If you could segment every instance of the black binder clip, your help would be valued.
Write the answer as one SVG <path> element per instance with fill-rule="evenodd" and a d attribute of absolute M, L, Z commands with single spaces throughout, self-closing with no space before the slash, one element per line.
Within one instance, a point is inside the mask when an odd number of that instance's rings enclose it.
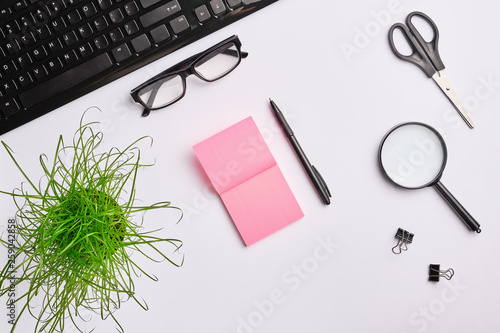
<path fill-rule="evenodd" d="M 429 281 L 433 281 L 438 282 L 441 276 L 449 280 L 454 276 L 454 269 L 450 268 L 446 270 L 440 270 L 440 265 L 438 264 L 430 264 L 429 267 Z"/>
<path fill-rule="evenodd" d="M 400 254 L 403 251 L 407 251 L 408 249 L 407 244 L 413 243 L 412 242 L 414 235 L 414 234 L 407 231 L 399 227 L 395 236 L 398 240 L 398 243 L 392 248 L 392 252 L 396 254 Z"/>

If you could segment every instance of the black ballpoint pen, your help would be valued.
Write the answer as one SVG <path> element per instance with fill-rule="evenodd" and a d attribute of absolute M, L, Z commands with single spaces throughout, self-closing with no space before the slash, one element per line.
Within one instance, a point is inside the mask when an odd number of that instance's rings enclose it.
<path fill-rule="evenodd" d="M 284 116 L 275 103 L 270 99 L 271 106 L 274 114 L 300 160 L 303 166 L 316 189 L 325 204 L 330 204 L 330 200 L 331 194 L 324 180 L 316 168 L 310 163 L 300 145 L 295 137 L 292 129 L 291 129 Z"/>

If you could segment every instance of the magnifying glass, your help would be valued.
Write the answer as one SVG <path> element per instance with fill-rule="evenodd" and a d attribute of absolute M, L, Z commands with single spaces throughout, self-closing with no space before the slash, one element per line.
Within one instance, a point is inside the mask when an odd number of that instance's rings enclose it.
<path fill-rule="evenodd" d="M 416 122 L 409 122 L 398 125 L 393 128 L 384 136 L 379 149 L 379 164 L 386 177 L 392 182 L 400 187 L 407 189 L 419 189 L 432 186 L 436 188 L 438 191 L 472 231 L 481 232 L 480 225 L 475 220 L 459 202 L 446 188 L 440 181 L 444 169 L 447 161 L 447 149 L 443 138 L 436 130 L 427 124 Z"/>

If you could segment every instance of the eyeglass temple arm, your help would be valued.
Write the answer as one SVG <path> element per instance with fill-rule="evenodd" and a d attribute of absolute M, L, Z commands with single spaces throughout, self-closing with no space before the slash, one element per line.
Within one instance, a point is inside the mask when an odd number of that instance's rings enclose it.
<path fill-rule="evenodd" d="M 237 57 L 238 55 L 238 51 L 233 49 L 229 49 L 222 52 L 222 53 L 233 56 Z M 246 58 L 248 55 L 248 53 L 244 51 L 241 51 L 240 53 L 242 58 Z"/>
<path fill-rule="evenodd" d="M 239 48 L 236 50 L 230 47 L 234 46 L 230 44 L 228 44 L 223 46 L 224 48 L 223 50 L 219 52 L 220 53 L 237 57 L 241 54 L 242 59 L 243 58 L 245 58 L 249 55 L 247 54 L 249 53 L 239 50 Z M 217 50 L 214 50 L 213 54 L 214 56 L 218 54 L 218 53 L 215 52 Z M 208 57 L 206 58 L 210 59 L 213 57 Z M 223 47 L 221 47 L 217 49 L 219 50 Z"/>
<path fill-rule="evenodd" d="M 150 95 L 146 104 L 147 106 L 144 110 L 142 115 L 144 116 L 144 117 L 149 115 L 150 111 L 150 107 L 152 107 L 152 104 L 156 97 L 161 86 L 161 84 L 157 82 L 155 82 L 152 88 L 152 91 Z"/>

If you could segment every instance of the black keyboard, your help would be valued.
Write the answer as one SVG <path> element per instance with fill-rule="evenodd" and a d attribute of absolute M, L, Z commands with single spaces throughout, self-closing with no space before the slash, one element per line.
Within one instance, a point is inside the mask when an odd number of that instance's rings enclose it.
<path fill-rule="evenodd" d="M 278 0 L 1 0 L 0 7 L 0 134 L 5 133 L 116 79 L 242 18 Z"/>

